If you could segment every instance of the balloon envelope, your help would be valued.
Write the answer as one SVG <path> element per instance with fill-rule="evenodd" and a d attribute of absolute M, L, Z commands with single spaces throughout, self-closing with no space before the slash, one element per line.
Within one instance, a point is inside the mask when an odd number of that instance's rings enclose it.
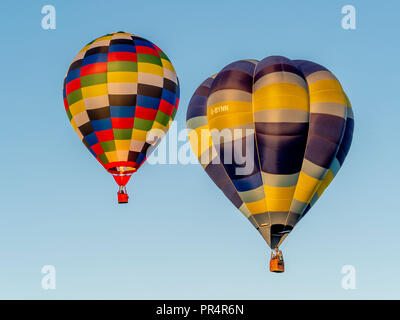
<path fill-rule="evenodd" d="M 339 82 L 331 72 L 322 66 L 310 61 L 292 60 L 279 56 L 271 56 L 260 61 L 252 60 L 242 60 L 229 64 L 218 73 L 204 81 L 195 92 L 189 104 L 187 115 L 187 125 L 190 143 L 194 152 L 206 172 L 227 197 L 249 220 L 260 233 L 271 248 L 277 248 L 297 223 L 318 199 L 336 175 L 348 153 L 352 138 L 354 123 L 351 105 Z"/>
<path fill-rule="evenodd" d="M 153 43 L 140 37 L 124 32 L 118 32 L 105 35 L 89 43 L 80 51 L 72 62 L 65 77 L 63 91 L 65 109 L 72 126 L 81 140 L 91 153 L 114 178 L 119 185 L 124 186 L 129 180 L 132 173 L 137 171 L 167 131 L 176 113 L 179 102 L 179 83 L 174 68 L 165 53 Z"/>

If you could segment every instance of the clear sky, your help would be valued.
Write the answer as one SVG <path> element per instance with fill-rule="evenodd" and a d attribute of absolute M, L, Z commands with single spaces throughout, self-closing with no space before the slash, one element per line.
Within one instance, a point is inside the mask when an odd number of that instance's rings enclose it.
<path fill-rule="evenodd" d="M 400 298 L 399 211 L 399 95 L 398 33 L 400 26 L 399 1 L 288 1 L 226 1 L 59 1 L 2 1 L 0 5 L 1 116 L 0 197 L 0 298 L 66 299 L 197 299 L 319 299 Z M 131 196 L 129 205 L 118 206 L 116 202 L 117 185 L 79 141 L 66 116 L 62 100 L 62 83 L 69 64 L 79 50 L 88 42 L 104 34 L 121 30 L 134 33 L 154 42 L 168 55 L 175 67 L 181 84 L 181 101 L 176 118 L 179 128 L 184 128 L 187 105 L 193 92 L 202 81 L 232 61 L 249 58 L 260 59 L 270 55 L 281 55 L 294 59 L 308 59 L 324 65 L 337 75 L 352 103 L 355 115 L 355 131 L 352 147 L 343 167 L 334 181 L 308 215 L 293 231 L 283 244 L 286 266 L 285 274 L 273 274 L 268 271 L 269 249 L 258 233 L 212 182 L 199 165 L 143 165 L 127 185 Z M 343 30 L 341 8 L 348 4 L 356 6 L 357 30 Z M 46 3 L 56 7 L 56 30 L 43 30 L 41 9 Z M 342 265 L 353 265 L 356 271 L 356 290 L 345 290 L 341 287 Z M 43 290 L 41 286 L 43 264 L 56 267 L 56 290 Z"/>

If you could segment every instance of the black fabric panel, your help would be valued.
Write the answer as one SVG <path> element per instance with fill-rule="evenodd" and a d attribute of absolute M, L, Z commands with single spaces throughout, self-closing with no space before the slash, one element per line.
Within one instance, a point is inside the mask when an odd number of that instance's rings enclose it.
<path fill-rule="evenodd" d="M 230 179 L 227 175 L 225 171 L 224 166 L 220 163 L 211 163 L 204 169 L 208 175 L 217 186 L 217 187 L 221 189 L 228 199 L 238 208 L 243 204 L 243 203 Z"/>
<path fill-rule="evenodd" d="M 287 64 L 275 64 L 271 65 L 268 65 L 256 72 L 254 79 L 254 83 L 255 82 L 262 77 L 268 74 L 276 72 L 290 72 L 295 74 L 303 78 L 304 78 L 302 73 L 295 66 Z"/>
<path fill-rule="evenodd" d="M 313 134 L 318 135 L 332 142 L 339 143 L 342 137 L 345 126 L 345 119 L 337 116 L 325 114 L 312 113 L 309 120 L 310 126 L 310 133 Z"/>
<path fill-rule="evenodd" d="M 86 140 L 84 139 L 83 138 L 82 142 L 92 153 L 92 150 L 90 146 Z"/>
<path fill-rule="evenodd" d="M 130 151 L 129 152 L 128 157 L 128 161 L 131 161 L 136 162 L 136 161 L 140 154 L 140 152 Z"/>
<path fill-rule="evenodd" d="M 300 135 L 267 135 L 256 133 L 258 150 L 261 163 L 262 170 L 268 173 L 275 174 L 293 174 L 299 172 L 301 168 L 304 156 L 305 149 L 307 141 L 307 134 L 300 132 Z"/>
<path fill-rule="evenodd" d="M 191 100 L 190 101 L 189 106 L 187 112 L 186 120 L 199 116 L 206 116 L 207 114 L 207 97 L 203 96 L 193 96 Z"/>
<path fill-rule="evenodd" d="M 233 185 L 234 184 L 228 183 L 222 188 L 221 189 L 225 195 L 233 204 L 236 208 L 240 208 L 240 207 L 243 203 L 242 199 L 241 199 Z"/>
<path fill-rule="evenodd" d="M 200 86 L 195 92 L 193 96 L 204 96 L 208 97 L 209 91 L 210 91 L 210 87 L 204 86 Z"/>
<path fill-rule="evenodd" d="M 228 89 L 235 89 L 247 92 L 252 94 L 253 77 L 244 72 L 236 70 L 229 70 L 220 72 L 214 80 L 210 91 L 209 95 L 219 90 Z"/>
<path fill-rule="evenodd" d="M 347 118 L 346 123 L 345 132 L 340 146 L 338 152 L 336 156 L 340 164 L 341 165 L 342 165 L 349 151 L 352 142 L 354 127 L 354 120 L 351 118 Z"/>
<path fill-rule="evenodd" d="M 112 117 L 111 116 L 110 112 L 110 108 L 108 107 L 102 107 L 104 108 L 94 109 L 88 109 L 87 112 L 88 116 L 90 120 L 99 120 Z"/>
<path fill-rule="evenodd" d="M 136 100 L 137 96 L 134 94 L 131 95 L 127 94 L 115 95 L 109 94 L 109 102 L 110 106 L 135 106 L 136 104 Z"/>
<path fill-rule="evenodd" d="M 218 187 L 218 188 L 222 189 L 225 184 L 229 182 L 230 182 L 230 180 L 225 171 L 222 163 L 210 163 L 206 166 L 205 171 Z"/>
<path fill-rule="evenodd" d="M 329 168 L 338 150 L 338 148 L 343 136 L 345 127 L 345 121 L 343 118 L 332 115 L 322 114 L 310 114 L 310 122 L 309 137 L 305 157 L 308 160 L 324 168 Z"/>
<path fill-rule="evenodd" d="M 256 146 L 255 143 L 255 139 L 253 136 L 253 147 L 251 144 L 247 144 L 245 136 L 243 137 L 241 143 L 236 141 L 236 146 L 234 141 L 224 143 L 222 138 L 221 140 L 222 144 L 218 145 L 214 143 L 221 160 L 228 175 L 232 180 L 238 180 L 252 175 L 259 172 L 259 167 L 257 154 L 255 151 Z M 252 170 L 246 175 L 237 175 L 236 172 L 237 168 L 243 168 L 247 166 L 253 166 Z M 247 154 L 246 160 L 243 164 L 237 163 Z"/>
<path fill-rule="evenodd" d="M 238 60 L 224 67 L 221 71 L 222 72 L 229 70 L 233 70 L 240 71 L 244 72 L 248 74 L 252 77 L 253 76 L 256 65 L 252 62 L 244 60 Z"/>
<path fill-rule="evenodd" d="M 148 150 L 151 146 L 151 144 L 150 144 L 146 142 L 145 142 L 142 148 L 141 153 L 145 153 L 146 154 Z"/>
<path fill-rule="evenodd" d="M 294 60 L 292 61 L 296 66 L 304 75 L 304 77 L 306 77 L 315 72 L 322 71 L 329 71 L 328 69 L 316 63 L 310 61 L 304 60 Z"/>
<path fill-rule="evenodd" d="M 177 88 L 178 90 L 177 84 L 173 81 L 166 78 L 165 79 L 164 77 L 163 88 L 168 90 L 176 94 L 177 92 Z"/>
<path fill-rule="evenodd" d="M 131 39 L 112 39 L 110 42 L 110 46 L 113 45 L 121 44 L 125 44 L 134 45 L 133 40 Z"/>
<path fill-rule="evenodd" d="M 138 86 L 137 90 L 137 94 L 139 95 L 156 98 L 159 100 L 162 95 L 162 88 L 160 87 L 144 84 L 139 83 Z"/>
<path fill-rule="evenodd" d="M 285 122 L 275 123 L 268 123 L 256 122 L 255 127 L 256 133 L 267 135 L 307 135 L 308 133 L 309 123 L 295 123 L 289 122 L 283 123 Z"/>
<path fill-rule="evenodd" d="M 86 137 L 88 135 L 94 132 L 93 128 L 90 122 L 88 122 L 79 127 L 79 131 L 83 134 L 82 135 Z"/>
<path fill-rule="evenodd" d="M 328 169 L 330 166 L 336 153 L 338 146 L 336 143 L 327 140 L 322 137 L 314 135 L 310 135 L 306 151 L 305 158 L 310 161 L 324 168 Z"/>
<path fill-rule="evenodd" d="M 92 48 L 86 51 L 85 56 L 86 57 L 91 55 L 96 54 L 108 53 L 108 46 L 102 46 L 98 47 Z"/>
<path fill-rule="evenodd" d="M 83 59 L 80 59 L 76 61 L 71 64 L 68 70 L 68 73 L 73 70 L 80 68 L 81 68 L 82 63 Z"/>
<path fill-rule="evenodd" d="M 134 35 L 132 37 L 133 40 L 140 40 L 149 41 L 141 37 Z"/>

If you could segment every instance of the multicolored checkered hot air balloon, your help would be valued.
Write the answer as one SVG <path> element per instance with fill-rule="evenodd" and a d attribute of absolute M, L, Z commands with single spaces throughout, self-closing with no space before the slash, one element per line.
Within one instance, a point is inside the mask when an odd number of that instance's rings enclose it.
<path fill-rule="evenodd" d="M 271 56 L 260 61 L 252 60 L 242 60 L 229 64 L 218 73 L 204 81 L 195 92 L 190 102 L 187 113 L 187 125 L 191 146 L 205 171 L 226 196 L 249 220 L 273 250 L 271 256 L 270 271 L 284 272 L 283 258 L 279 246 L 289 233 L 317 201 L 338 172 L 344 161 L 351 145 L 354 125 L 353 114 L 350 102 L 336 77 L 328 70 L 322 66 L 310 61 L 292 60 L 279 56 Z M 251 168 L 243 173 L 247 164 Z M 215 135 L 223 130 L 223 134 Z M 246 158 L 248 163 L 243 162 Z"/>
<path fill-rule="evenodd" d="M 171 123 L 177 111 L 179 100 L 179 83 L 174 69 L 170 61 L 163 51 L 151 42 L 140 37 L 124 32 L 118 32 L 103 36 L 89 43 L 80 51 L 72 62 L 65 77 L 63 91 L 64 104 L 68 118 L 79 137 L 92 154 L 114 178 L 119 186 L 118 197 L 119 203 L 126 203 L 128 199 L 126 186 L 132 174 L 137 171 L 168 130 Z"/>

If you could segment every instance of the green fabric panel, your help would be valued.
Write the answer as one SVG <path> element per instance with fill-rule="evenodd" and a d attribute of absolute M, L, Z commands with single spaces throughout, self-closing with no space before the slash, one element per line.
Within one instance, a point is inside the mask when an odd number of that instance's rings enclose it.
<path fill-rule="evenodd" d="M 138 53 L 137 56 L 138 62 L 150 63 L 158 65 L 162 67 L 162 63 L 159 57 L 153 56 L 155 55 L 146 54 L 142 54 Z"/>
<path fill-rule="evenodd" d="M 130 140 L 132 136 L 132 129 L 113 129 L 114 139 L 117 140 Z"/>
<path fill-rule="evenodd" d="M 66 112 L 69 119 L 71 122 L 72 116 L 72 115 L 69 109 L 69 107 Z"/>
<path fill-rule="evenodd" d="M 149 120 L 137 118 L 135 118 L 134 122 L 134 126 L 132 126 L 136 129 L 148 131 L 152 128 L 153 122 L 153 120 Z"/>
<path fill-rule="evenodd" d="M 160 57 L 161 58 L 166 60 L 170 62 L 169 58 L 162 52 L 158 51 L 158 53 Z"/>
<path fill-rule="evenodd" d="M 128 72 L 137 72 L 138 70 L 137 66 L 137 62 L 131 61 L 113 61 L 107 63 L 107 71 L 110 72 L 114 72 L 118 71 L 123 72 L 123 71 Z"/>
<path fill-rule="evenodd" d="M 177 110 L 175 107 L 171 116 L 172 119 L 174 119 L 176 114 Z"/>
<path fill-rule="evenodd" d="M 81 91 L 81 88 L 70 93 L 67 97 L 68 105 L 70 106 L 74 103 L 83 99 Z"/>
<path fill-rule="evenodd" d="M 109 163 L 109 162 L 105 154 L 103 154 L 105 153 L 101 154 L 97 157 L 100 159 L 103 164 L 105 164 Z"/>
<path fill-rule="evenodd" d="M 159 122 L 160 123 L 165 126 L 168 124 L 170 117 L 170 116 L 160 111 L 158 111 L 156 116 L 155 121 Z"/>
<path fill-rule="evenodd" d="M 114 140 L 110 140 L 112 141 L 108 141 L 100 142 L 100 144 L 102 147 L 105 153 L 106 152 L 115 151 L 116 149 Z"/>
<path fill-rule="evenodd" d="M 97 74 L 93 74 L 81 77 L 81 87 L 85 87 L 100 84 L 107 83 L 107 73 L 95 73 Z"/>

